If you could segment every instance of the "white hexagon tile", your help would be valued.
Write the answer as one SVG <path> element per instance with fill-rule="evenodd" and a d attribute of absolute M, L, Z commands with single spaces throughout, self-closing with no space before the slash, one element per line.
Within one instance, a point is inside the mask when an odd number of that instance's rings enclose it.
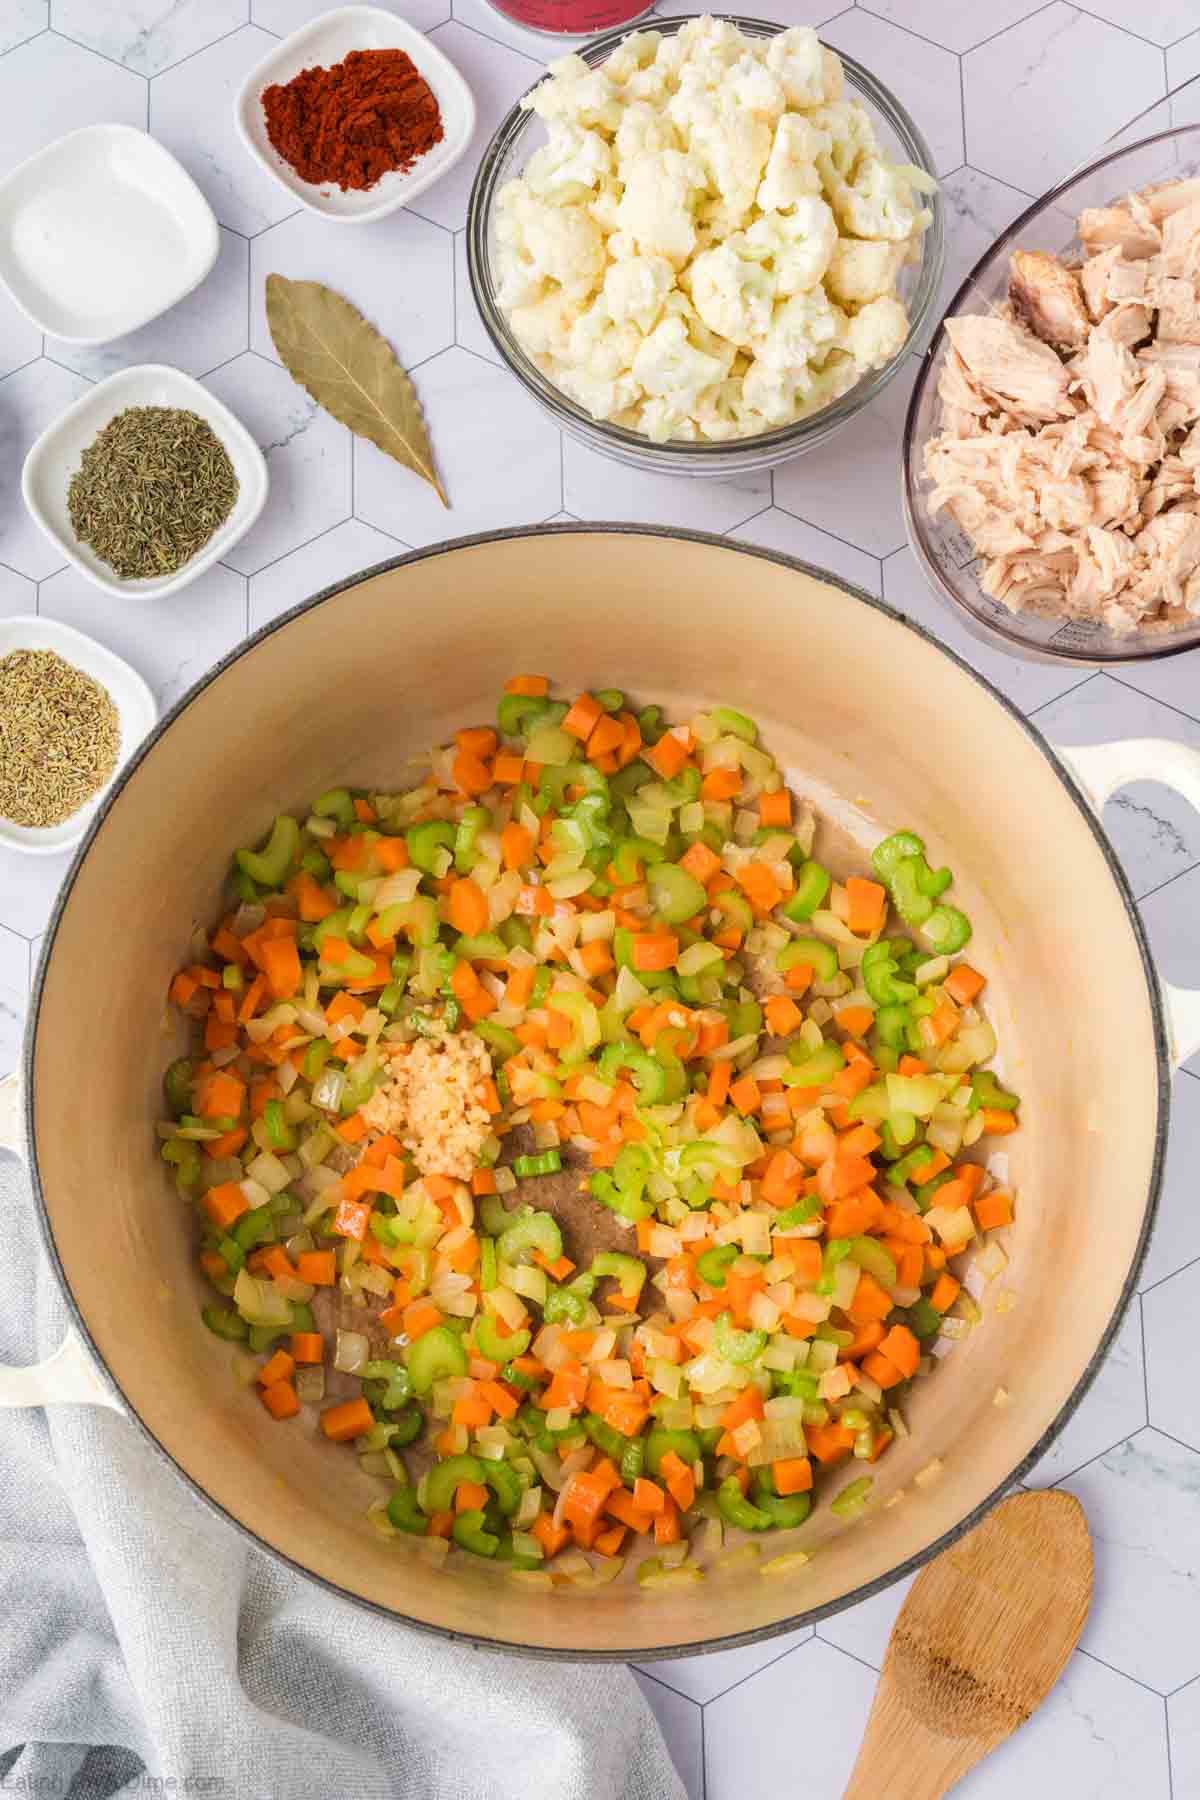
<path fill-rule="evenodd" d="M 94 351 L 46 339 L 0 294 L 0 616 L 37 611 L 90 632 L 138 667 L 166 706 L 234 645 L 312 593 L 381 561 L 448 536 L 540 520 L 626 518 L 705 529 L 824 568 L 896 607 L 963 657 L 1059 744 L 1162 735 L 1200 748 L 1200 653 L 1106 673 L 1019 661 L 975 640 L 930 592 L 906 543 L 897 454 L 916 362 L 830 443 L 770 474 L 709 483 L 636 475 L 571 441 L 523 394 L 489 340 L 470 294 L 464 228 L 470 187 L 491 131 L 560 47 L 505 20 L 484 0 L 388 0 L 457 62 L 476 94 L 480 123 L 464 161 L 405 212 L 351 231 L 310 214 L 245 152 L 232 121 L 232 98 L 249 70 L 281 37 L 326 9 L 308 0 L 0 0 L 0 176 L 70 125 L 111 119 L 149 128 L 192 172 L 221 224 L 220 261 L 198 292 L 137 334 Z M 1026 1483 L 1066 1485 L 1087 1507 L 1097 1551 L 1097 1598 L 1080 1647 L 1046 1705 L 1008 1745 L 961 1784 L 964 1797 L 1077 1795 L 1082 1800 L 1182 1800 L 1200 1790 L 1200 1425 L 1193 1323 L 1200 1306 L 1200 1058 L 1175 1077 L 1163 1196 L 1137 1293 L 1091 1392 Z M 760 0 L 748 10 L 783 24 L 807 22 L 894 87 L 930 144 L 944 183 L 948 238 L 943 304 L 987 245 L 1035 195 L 1166 90 L 1200 73 L 1200 16 L 1191 0 L 882 0 Z M 146 359 L 170 362 L 200 378 L 243 419 L 266 452 L 272 487 L 263 518 L 222 563 L 166 603 L 110 602 L 63 562 L 21 507 L 18 471 L 31 440 L 96 379 Z M 763 1800 L 798 1787 L 812 1800 L 836 1800 L 850 1768 L 903 1589 L 901 1585 L 822 1623 L 746 1648 L 651 1664 L 638 1671 L 691 1800 Z M 263 285 L 270 272 L 334 284 L 381 330 L 415 377 L 451 510 L 414 476 L 323 414 L 280 365 L 266 325 Z M 1146 783 L 1123 791 L 1104 814 L 1165 975 L 1200 987 L 1200 819 L 1170 791 Z M 35 951 L 69 858 L 26 859 L 0 848 L 0 1075 L 14 1064 Z M 1200 82 L 1176 101 L 1176 119 L 1200 122 Z M 692 0 L 659 0 L 662 17 L 695 10 Z"/>

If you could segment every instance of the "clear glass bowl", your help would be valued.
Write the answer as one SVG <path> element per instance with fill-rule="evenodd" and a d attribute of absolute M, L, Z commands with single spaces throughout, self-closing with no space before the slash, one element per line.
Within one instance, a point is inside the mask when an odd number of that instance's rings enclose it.
<path fill-rule="evenodd" d="M 897 288 L 909 314 L 910 330 L 903 348 L 888 364 L 866 377 L 830 406 L 803 420 L 763 433 L 717 443 L 654 443 L 641 434 L 594 418 L 546 378 L 516 341 L 498 304 L 495 262 L 494 209 L 498 189 L 519 174 L 546 136 L 541 119 L 517 105 L 505 116 L 483 157 L 472 189 L 467 224 L 468 269 L 475 302 L 495 348 L 529 394 L 572 436 L 603 455 L 649 472 L 724 477 L 771 467 L 825 442 L 883 389 L 913 350 L 925 345 L 944 263 L 944 208 L 939 192 L 929 198 L 933 221 L 922 239 L 920 262 L 907 264 Z M 922 135 L 899 102 L 862 66 L 840 52 L 848 92 L 864 106 L 888 155 L 933 173 L 932 157 Z M 592 67 L 601 64 L 630 33 L 625 29 L 600 37 L 579 52 Z M 748 37 L 758 39 L 774 36 L 785 28 L 771 22 L 722 14 Z M 688 21 L 687 17 L 648 20 L 647 26 L 664 35 L 675 35 Z"/>
<path fill-rule="evenodd" d="M 940 407 L 937 389 L 948 346 L 943 319 L 964 312 L 992 312 L 1007 299 L 1010 251 L 1020 248 L 1061 254 L 1081 251 L 1074 224 L 1083 208 L 1106 205 L 1148 185 L 1196 174 L 1200 167 L 1200 126 L 1190 125 L 1166 130 L 1106 153 L 1036 201 L 1002 234 L 968 275 L 949 304 L 925 355 L 908 409 L 903 444 L 903 494 L 909 540 L 935 594 L 956 612 L 976 637 L 1011 654 L 1043 662 L 1067 661 L 1086 666 L 1135 661 L 1181 653 L 1200 643 L 1200 617 L 1190 624 L 1147 628 L 1132 634 L 1118 634 L 1095 622 L 1032 612 L 1015 613 L 981 589 L 976 572 L 979 561 L 970 540 L 948 512 L 931 513 L 928 502 L 929 485 L 924 476 L 925 447 L 938 430 Z"/>

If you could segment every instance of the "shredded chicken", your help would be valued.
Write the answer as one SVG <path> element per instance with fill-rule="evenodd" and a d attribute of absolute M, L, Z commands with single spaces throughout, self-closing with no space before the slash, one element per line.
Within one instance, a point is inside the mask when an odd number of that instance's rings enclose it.
<path fill-rule="evenodd" d="M 1085 209 L 1077 224 L 1084 255 L 1072 261 L 1036 251 L 1015 251 L 1011 260 L 1008 304 L 990 315 L 964 315 L 945 321 L 949 344 L 939 381 L 940 429 L 925 448 L 930 510 L 946 509 L 967 534 L 983 564 L 979 577 L 985 591 L 1014 610 L 1032 609 L 1096 623 L 1119 635 L 1200 616 L 1200 177 L 1157 185 L 1112 206 Z"/>

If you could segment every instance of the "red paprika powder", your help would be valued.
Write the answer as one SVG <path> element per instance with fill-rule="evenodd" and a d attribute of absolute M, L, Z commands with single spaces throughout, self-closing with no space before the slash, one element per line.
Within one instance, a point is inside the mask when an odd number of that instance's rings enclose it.
<path fill-rule="evenodd" d="M 315 185 L 332 184 L 344 190 L 369 190 L 387 171 L 405 171 L 444 137 L 438 100 L 410 57 L 400 49 L 355 50 L 334 66 L 305 69 L 287 83 L 270 85 L 262 95 L 267 133 L 272 146 L 304 180 Z"/>

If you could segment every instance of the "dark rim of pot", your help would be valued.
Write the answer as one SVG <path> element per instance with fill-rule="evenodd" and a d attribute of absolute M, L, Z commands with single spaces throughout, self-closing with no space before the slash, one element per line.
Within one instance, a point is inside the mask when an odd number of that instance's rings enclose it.
<path fill-rule="evenodd" d="M 730 1649 L 769 1640 L 834 1615 L 875 1595 L 917 1571 L 971 1529 L 1050 1448 L 1088 1391 L 1121 1324 L 1135 1289 L 1159 1203 L 1169 1112 L 1171 1065 L 1160 992 L 1145 933 L 1128 882 L 1098 819 L 1035 725 L 994 685 L 924 627 L 853 584 L 794 557 L 710 533 L 621 522 L 575 523 L 511 528 L 448 540 L 385 561 L 332 585 L 264 625 L 217 663 L 165 713 L 118 775 L 79 846 L 57 898 L 47 929 L 32 996 L 22 1062 L 29 1165 L 41 1234 L 73 1322 L 114 1391 L 155 1451 L 174 1469 L 200 1501 L 261 1550 L 333 1594 L 417 1630 L 475 1647 L 552 1660 L 587 1662 L 645 1662 Z M 1148 1193 L 1138 1244 L 1112 1317 L 1069 1397 L 1044 1434 L 1001 1483 L 951 1529 L 894 1568 L 833 1601 L 758 1628 L 695 1642 L 614 1650 L 525 1645 L 436 1625 L 362 1596 L 313 1571 L 275 1547 L 212 1498 L 194 1475 L 180 1465 L 135 1411 L 108 1370 L 70 1286 L 55 1243 L 39 1168 L 34 1097 L 34 1061 L 45 975 L 62 918 L 84 859 L 124 786 L 190 703 L 234 664 L 294 620 L 332 598 L 376 576 L 463 549 L 525 538 L 598 534 L 680 540 L 766 561 L 818 580 L 906 627 L 963 671 L 1006 712 L 1042 754 L 1050 770 L 1073 801 L 1102 854 L 1121 899 L 1143 966 L 1157 1049 L 1158 1116 Z"/>

